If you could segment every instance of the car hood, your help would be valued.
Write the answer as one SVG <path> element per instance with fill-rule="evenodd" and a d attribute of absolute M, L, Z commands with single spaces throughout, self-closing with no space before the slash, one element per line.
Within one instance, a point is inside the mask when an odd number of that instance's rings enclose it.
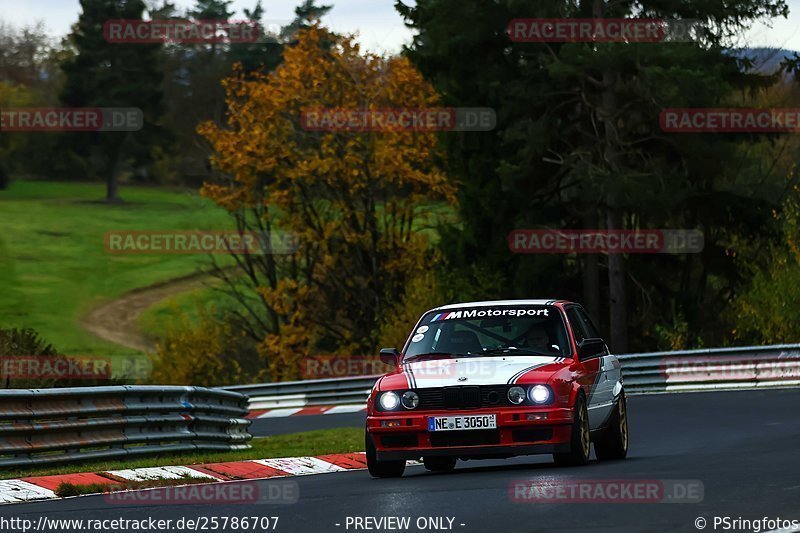
<path fill-rule="evenodd" d="M 445 358 L 416 361 L 402 364 L 395 372 L 386 375 L 381 381 L 380 388 L 386 390 L 409 388 L 418 389 L 462 385 L 496 385 L 513 384 L 529 372 L 549 370 L 556 371 L 562 367 L 564 357 L 530 355 L 526 356 Z M 552 369 L 544 368 L 555 364 Z"/>

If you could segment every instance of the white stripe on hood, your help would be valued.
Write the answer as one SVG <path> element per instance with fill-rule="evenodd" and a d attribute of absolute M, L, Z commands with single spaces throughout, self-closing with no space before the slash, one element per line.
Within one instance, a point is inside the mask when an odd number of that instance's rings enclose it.
<path fill-rule="evenodd" d="M 563 360 L 563 357 L 537 356 L 514 356 L 501 357 L 469 357 L 432 359 L 403 363 L 404 372 L 411 373 L 418 389 L 460 385 L 501 385 L 515 382 L 518 378 L 529 370 L 555 362 Z M 467 379 L 459 382 L 459 378 Z"/>

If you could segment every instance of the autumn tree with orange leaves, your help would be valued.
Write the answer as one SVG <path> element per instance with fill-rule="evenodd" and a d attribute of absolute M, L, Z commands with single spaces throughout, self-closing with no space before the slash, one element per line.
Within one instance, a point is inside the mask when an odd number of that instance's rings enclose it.
<path fill-rule="evenodd" d="M 279 230 L 293 234 L 297 248 L 287 255 L 237 255 L 238 272 L 219 271 L 241 306 L 236 311 L 251 335 L 259 338 L 259 351 L 270 372 L 264 378 L 276 380 L 298 378 L 301 359 L 318 354 L 374 354 L 382 333 L 400 305 L 411 297 L 406 289 L 425 277 L 437 259 L 424 230 L 434 223 L 431 205 L 455 202 L 455 188 L 438 166 L 437 135 L 430 131 L 311 131 L 302 120 L 309 109 L 344 109 L 431 108 L 437 104 L 436 92 L 404 57 L 382 57 L 362 52 L 352 37 L 336 35 L 317 25 L 301 32 L 295 45 L 285 50 L 283 64 L 269 74 L 244 75 L 240 70 L 224 82 L 228 108 L 227 125 L 204 123 L 198 130 L 213 146 L 212 163 L 221 179 L 204 185 L 202 193 L 234 216 L 241 229 L 258 231 L 268 236 Z"/>

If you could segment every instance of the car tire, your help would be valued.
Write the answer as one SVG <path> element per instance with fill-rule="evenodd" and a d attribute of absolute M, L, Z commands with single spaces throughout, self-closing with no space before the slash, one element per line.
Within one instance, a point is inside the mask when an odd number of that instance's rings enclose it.
<path fill-rule="evenodd" d="M 570 450 L 566 452 L 553 453 L 555 463 L 560 466 L 581 466 L 589 463 L 590 447 L 591 441 L 587 407 L 583 394 L 579 394 L 575 403 L 572 429 L 570 441 Z"/>
<path fill-rule="evenodd" d="M 454 457 L 423 457 L 423 463 L 426 469 L 433 472 L 445 472 L 454 470 L 458 459 Z"/>
<path fill-rule="evenodd" d="M 595 441 L 595 453 L 598 460 L 619 460 L 623 459 L 627 456 L 628 446 L 628 431 L 627 408 L 624 392 L 621 392 L 620 396 L 614 411 L 610 418 L 608 427 L 604 429 Z"/>
<path fill-rule="evenodd" d="M 375 445 L 372 437 L 369 432 L 366 432 L 365 440 L 365 444 L 367 463 L 369 473 L 374 477 L 379 478 L 392 478 L 401 477 L 404 472 L 406 464 L 406 460 L 377 460 L 377 455 Z"/>

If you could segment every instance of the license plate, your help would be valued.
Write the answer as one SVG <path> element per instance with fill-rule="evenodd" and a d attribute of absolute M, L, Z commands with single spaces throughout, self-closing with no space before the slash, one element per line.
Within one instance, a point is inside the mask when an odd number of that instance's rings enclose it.
<path fill-rule="evenodd" d="M 496 415 L 493 414 L 489 415 L 477 415 L 455 416 L 429 417 L 429 431 L 452 431 L 463 430 L 492 429 L 496 429 Z"/>

